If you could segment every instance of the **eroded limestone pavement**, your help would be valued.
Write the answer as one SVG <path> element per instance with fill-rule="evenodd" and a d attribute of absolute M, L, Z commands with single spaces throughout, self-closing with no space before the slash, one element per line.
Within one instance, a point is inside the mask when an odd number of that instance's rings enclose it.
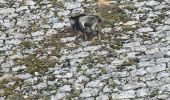
<path fill-rule="evenodd" d="M 84 12 L 87 13 L 97 13 L 97 3 L 93 0 L 34 0 L 0 0 L 0 99 L 19 100 L 28 99 L 32 100 L 36 99 L 45 100 L 51 99 L 52 100 L 66 99 L 79 100 L 83 99 L 92 100 L 111 100 L 124 99 L 145 100 L 170 99 L 170 1 L 168 0 L 117 0 L 110 1 L 110 5 L 115 9 L 110 10 L 108 16 L 103 16 L 103 20 L 105 20 L 102 25 L 103 39 L 101 44 L 97 41 L 84 41 L 80 39 L 76 42 L 74 32 L 70 31 L 69 16 Z M 119 13 L 115 13 L 111 12 L 117 9 Z M 112 21 L 115 17 L 117 21 Z"/>

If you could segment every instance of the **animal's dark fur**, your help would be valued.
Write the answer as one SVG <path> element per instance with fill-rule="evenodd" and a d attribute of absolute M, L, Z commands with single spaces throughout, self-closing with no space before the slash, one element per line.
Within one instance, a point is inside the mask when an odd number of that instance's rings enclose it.
<path fill-rule="evenodd" d="M 101 20 L 98 16 L 94 15 L 91 15 L 81 14 L 77 16 L 75 16 L 70 18 L 72 27 L 74 31 L 78 32 L 82 32 L 82 33 L 87 36 L 84 37 L 88 37 L 95 36 L 100 32 L 96 30 L 97 25 L 101 22 Z"/>

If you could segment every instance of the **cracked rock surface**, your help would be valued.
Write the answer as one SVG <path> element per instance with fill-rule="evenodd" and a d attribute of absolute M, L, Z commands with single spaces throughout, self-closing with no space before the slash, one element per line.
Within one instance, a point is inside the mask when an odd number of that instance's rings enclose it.
<path fill-rule="evenodd" d="M 109 2 L 109 6 L 105 7 L 98 7 L 96 0 L 1 0 L 0 3 L 0 100 L 64 100 L 115 100 L 170 100 L 170 0 L 113 0 Z M 85 41 L 81 38 L 76 40 L 76 33 L 71 30 L 69 19 L 70 15 L 77 15 L 81 13 L 96 14 L 102 18 L 102 39 L 100 42 L 96 37 L 95 41 L 89 40 Z"/>

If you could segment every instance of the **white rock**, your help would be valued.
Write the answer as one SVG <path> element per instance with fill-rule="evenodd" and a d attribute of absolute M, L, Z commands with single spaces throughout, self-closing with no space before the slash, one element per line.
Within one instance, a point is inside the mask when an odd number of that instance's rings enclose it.
<path fill-rule="evenodd" d="M 170 57 L 170 51 L 167 51 L 166 54 L 166 56 Z"/>
<path fill-rule="evenodd" d="M 111 31 L 113 29 L 111 28 L 105 28 L 101 30 L 103 33 L 107 33 Z"/>
<path fill-rule="evenodd" d="M 170 0 L 165 0 L 166 3 L 170 4 Z"/>
<path fill-rule="evenodd" d="M 147 67 L 146 70 L 147 72 L 151 73 L 155 73 L 160 72 L 166 70 L 166 64 L 158 64 L 160 65 L 156 65 L 151 67 Z"/>
<path fill-rule="evenodd" d="M 51 100 L 60 100 L 64 99 L 64 98 L 66 95 L 66 93 L 57 93 L 56 95 L 51 97 Z"/>
<path fill-rule="evenodd" d="M 165 20 L 165 24 L 166 24 L 170 25 L 170 18 L 169 18 Z"/>
<path fill-rule="evenodd" d="M 84 2 L 84 0 L 77 0 L 77 2 Z"/>
<path fill-rule="evenodd" d="M 12 71 L 16 71 L 15 72 L 19 70 L 26 69 L 27 67 L 23 65 L 21 66 L 14 67 L 13 66 Z"/>
<path fill-rule="evenodd" d="M 44 32 L 42 31 L 37 31 L 30 34 L 33 36 L 39 36 L 44 35 Z"/>
<path fill-rule="evenodd" d="M 125 60 L 116 59 L 110 63 L 113 65 L 121 65 L 124 61 Z"/>
<path fill-rule="evenodd" d="M 47 36 L 52 36 L 53 34 L 57 34 L 57 31 L 53 29 L 49 29 L 46 33 Z"/>
<path fill-rule="evenodd" d="M 121 94 L 115 95 L 115 99 L 126 99 L 135 98 L 135 91 L 134 90 L 131 90 L 127 91 L 123 91 L 119 93 Z M 113 96 L 113 98 L 114 98 L 114 97 Z"/>
<path fill-rule="evenodd" d="M 154 0 L 152 0 L 147 2 L 146 1 L 146 5 L 151 6 L 155 6 L 159 4 L 160 3 Z"/>
<path fill-rule="evenodd" d="M 64 43 L 73 41 L 77 38 L 75 37 L 67 37 L 65 38 L 60 38 L 60 41 L 64 42 L 66 42 Z"/>
<path fill-rule="evenodd" d="M 129 21 L 123 24 L 126 26 L 133 25 L 137 23 L 137 21 Z"/>
<path fill-rule="evenodd" d="M 31 77 L 32 75 L 28 73 L 24 73 L 26 74 L 22 74 L 16 75 L 20 78 L 23 79 L 27 79 Z"/>
<path fill-rule="evenodd" d="M 136 93 L 138 97 L 147 97 L 145 96 L 150 95 L 149 90 L 150 89 L 139 89 L 139 91 L 138 89 Z"/>
<path fill-rule="evenodd" d="M 152 32 L 154 30 L 152 28 L 148 27 L 144 28 L 137 29 L 139 30 L 137 31 L 142 33 L 143 32 Z"/>
<path fill-rule="evenodd" d="M 12 40 L 8 40 L 7 39 L 6 44 L 9 44 L 14 45 L 12 44 L 17 45 L 21 43 L 21 40 L 17 39 L 10 39 Z"/>
<path fill-rule="evenodd" d="M 101 95 L 97 97 L 96 100 L 109 100 L 109 96 L 107 95 Z"/>
<path fill-rule="evenodd" d="M 110 87 L 109 86 L 105 86 L 103 89 L 103 92 L 108 93 L 112 93 L 112 91 Z"/>
<path fill-rule="evenodd" d="M 4 0 L 0 0 L 1 5 L 2 4 L 6 2 Z"/>
<path fill-rule="evenodd" d="M 91 88 L 89 87 L 93 88 L 98 87 L 99 88 L 104 86 L 104 84 L 99 80 L 94 80 L 96 81 L 92 81 L 88 83 L 87 83 L 86 87 L 88 87 Z"/>
<path fill-rule="evenodd" d="M 24 27 L 28 26 L 28 21 L 26 20 L 19 19 L 16 24 L 17 26 Z"/>
<path fill-rule="evenodd" d="M 65 16 L 69 14 L 70 14 L 70 10 L 64 10 L 63 12 L 59 12 L 58 15 L 59 16 Z"/>
<path fill-rule="evenodd" d="M 48 29 L 52 28 L 51 27 L 50 25 L 42 25 L 41 28 Z"/>
<path fill-rule="evenodd" d="M 73 77 L 73 73 L 67 73 L 67 74 L 62 77 L 64 78 L 69 78 Z"/>
<path fill-rule="evenodd" d="M 146 71 L 144 68 L 141 68 L 137 70 L 136 69 L 131 71 L 131 75 L 134 76 L 138 75 L 142 76 L 148 73 Z"/>
<path fill-rule="evenodd" d="M 0 8 L 0 14 L 4 14 L 13 13 L 15 12 L 15 9 L 13 8 Z"/>
<path fill-rule="evenodd" d="M 79 97 L 88 97 L 97 96 L 99 91 L 97 88 L 86 88 L 84 90 L 83 88 L 81 95 L 80 93 Z"/>
<path fill-rule="evenodd" d="M 169 91 L 170 93 L 170 84 L 164 84 L 166 85 L 162 85 L 160 89 L 162 91 Z"/>
<path fill-rule="evenodd" d="M 62 86 L 60 89 L 59 87 L 59 92 L 70 92 L 71 90 L 71 89 L 70 85 L 66 85 Z"/>
<path fill-rule="evenodd" d="M 41 84 L 34 85 L 33 88 L 34 89 L 41 89 L 47 87 L 47 83 L 39 83 Z"/>
<path fill-rule="evenodd" d="M 143 87 L 146 87 L 146 84 L 143 82 L 138 83 L 140 82 L 134 82 L 131 84 L 125 84 L 122 88 L 122 90 L 132 90 Z"/>
<path fill-rule="evenodd" d="M 2 34 L 0 37 L 0 39 L 5 40 L 6 38 L 6 34 Z"/>
<path fill-rule="evenodd" d="M 27 0 L 25 1 L 26 5 L 32 5 L 32 6 L 36 4 L 34 1 L 30 0 Z"/>
<path fill-rule="evenodd" d="M 16 12 L 18 12 L 24 10 L 28 10 L 28 6 L 22 6 L 18 8 L 17 7 Z"/>
<path fill-rule="evenodd" d="M 89 78 L 85 76 L 81 75 L 78 79 L 78 82 L 82 83 L 83 82 L 88 82 L 89 80 Z"/>
<path fill-rule="evenodd" d="M 53 27 L 51 28 L 58 28 L 56 29 L 64 28 L 65 24 L 66 23 L 62 22 L 60 23 L 54 23 Z"/>
<path fill-rule="evenodd" d="M 80 8 L 81 7 L 81 3 L 74 3 L 66 2 L 64 5 L 66 9 L 73 9 Z"/>
<path fill-rule="evenodd" d="M 7 28 L 13 27 L 11 26 L 13 25 L 9 22 L 6 22 L 1 25 L 5 26 Z"/>
<path fill-rule="evenodd" d="M 84 48 L 84 51 L 94 51 L 100 49 L 102 47 L 99 45 L 97 46 L 88 46 Z"/>

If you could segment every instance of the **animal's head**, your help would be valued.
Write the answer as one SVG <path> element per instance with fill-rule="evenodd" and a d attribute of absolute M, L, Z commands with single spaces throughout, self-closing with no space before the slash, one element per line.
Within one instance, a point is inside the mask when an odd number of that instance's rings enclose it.
<path fill-rule="evenodd" d="M 76 23 L 76 19 L 72 16 L 70 17 L 69 18 L 71 25 L 74 25 Z"/>

